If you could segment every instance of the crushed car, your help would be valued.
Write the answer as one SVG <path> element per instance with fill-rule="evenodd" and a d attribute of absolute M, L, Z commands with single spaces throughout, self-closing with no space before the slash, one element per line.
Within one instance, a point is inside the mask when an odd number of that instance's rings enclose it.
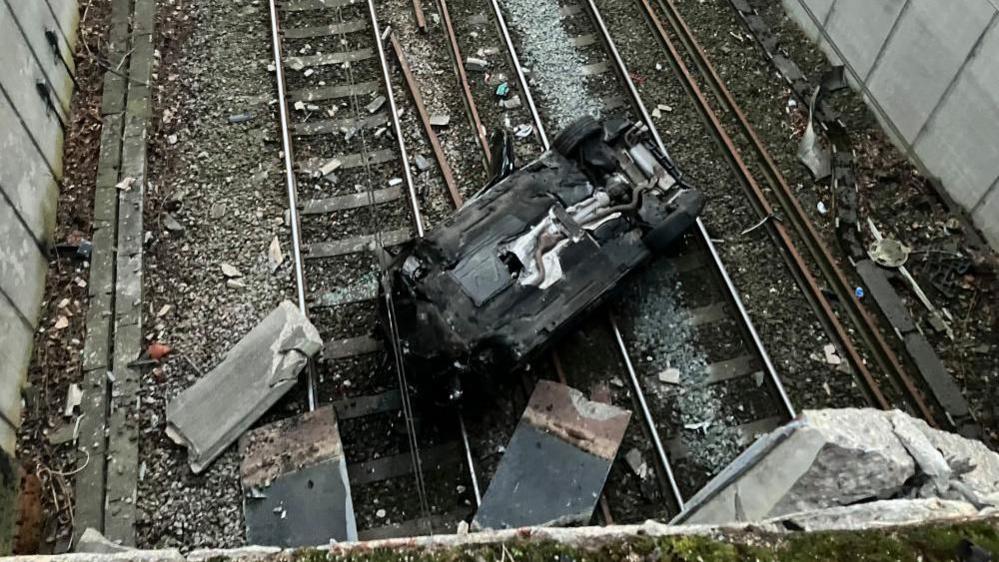
<path fill-rule="evenodd" d="M 518 170 L 513 167 L 511 146 L 507 136 L 494 137 L 494 178 L 455 213 L 423 237 L 407 242 L 388 263 L 382 278 L 382 324 L 398 344 L 398 355 L 416 394 L 437 404 L 458 404 L 476 391 L 489 392 L 497 383 L 525 365 L 607 299 L 628 274 L 676 241 L 694 224 L 705 203 L 702 193 L 685 182 L 671 159 L 652 144 L 646 126 L 615 118 L 601 123 L 586 116 L 569 125 L 555 140 L 551 149 Z"/>

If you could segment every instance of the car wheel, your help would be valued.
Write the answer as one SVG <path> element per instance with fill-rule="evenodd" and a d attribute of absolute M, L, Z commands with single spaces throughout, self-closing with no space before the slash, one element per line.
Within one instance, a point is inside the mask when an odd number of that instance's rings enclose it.
<path fill-rule="evenodd" d="M 554 139 L 553 146 L 563 156 L 570 157 L 582 142 L 596 134 L 602 133 L 603 129 L 599 122 L 590 116 L 583 116 L 576 120 L 560 132 L 558 136 Z"/>

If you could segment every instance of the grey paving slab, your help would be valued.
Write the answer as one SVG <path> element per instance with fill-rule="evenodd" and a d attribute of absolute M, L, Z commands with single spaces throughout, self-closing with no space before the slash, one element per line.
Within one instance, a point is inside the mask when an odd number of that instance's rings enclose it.
<path fill-rule="evenodd" d="M 939 0 L 910 0 L 907 9 L 902 13 L 891 37 L 867 81 L 868 88 L 891 117 L 893 122 L 907 141 L 912 142 L 934 109 L 990 21 L 995 10 L 984 0 L 959 0 L 952 9 L 942 9 Z"/>
<path fill-rule="evenodd" d="M 558 383 L 542 380 L 537 383 L 527 408 L 510 441 L 473 520 L 473 527 L 498 529 L 537 525 L 566 525 L 588 522 L 594 510 L 631 415 L 628 411 L 606 404 L 587 400 L 581 392 Z"/>
<path fill-rule="evenodd" d="M 227 352 L 223 361 L 167 405 L 167 434 L 176 442 L 188 448 L 190 466 L 195 473 L 199 473 L 246 430 L 272 405 L 296 384 L 298 374 L 306 364 L 322 347 L 322 341 L 316 329 L 290 301 L 284 301 Z M 219 396 L 232 397 L 221 405 L 218 400 Z"/>
<path fill-rule="evenodd" d="M 239 440 L 242 454 L 241 477 L 248 544 L 291 547 L 328 544 L 332 540 L 340 541 L 357 540 L 357 533 L 346 463 L 333 406 L 326 406 L 315 411 L 276 422 L 249 432 Z"/>

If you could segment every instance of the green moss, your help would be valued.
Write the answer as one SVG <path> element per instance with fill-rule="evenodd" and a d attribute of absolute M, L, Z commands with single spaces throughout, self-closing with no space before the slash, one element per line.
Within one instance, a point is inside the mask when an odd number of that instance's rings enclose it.
<path fill-rule="evenodd" d="M 956 549 L 964 538 L 991 552 L 999 552 L 999 519 L 897 529 L 839 532 L 797 533 L 776 535 L 744 532 L 712 537 L 689 535 L 654 538 L 638 534 L 623 540 L 607 541 L 594 548 L 569 546 L 551 541 L 522 539 L 499 543 L 431 550 L 412 548 L 384 549 L 358 549 L 345 554 L 330 555 L 323 549 L 304 549 L 295 551 L 291 559 L 297 562 L 349 561 L 354 562 L 706 562 L 739 562 L 743 561 L 778 562 L 828 561 L 867 562 L 919 560 L 926 562 L 955 560 Z"/>

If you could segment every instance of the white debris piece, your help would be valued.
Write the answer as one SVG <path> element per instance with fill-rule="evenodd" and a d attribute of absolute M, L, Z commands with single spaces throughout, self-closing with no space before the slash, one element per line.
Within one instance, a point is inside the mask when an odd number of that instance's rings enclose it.
<path fill-rule="evenodd" d="M 83 394 L 81 387 L 78 384 L 74 383 L 69 385 L 67 392 L 67 396 L 64 411 L 64 417 L 71 417 L 73 414 L 75 409 L 81 405 Z"/>

